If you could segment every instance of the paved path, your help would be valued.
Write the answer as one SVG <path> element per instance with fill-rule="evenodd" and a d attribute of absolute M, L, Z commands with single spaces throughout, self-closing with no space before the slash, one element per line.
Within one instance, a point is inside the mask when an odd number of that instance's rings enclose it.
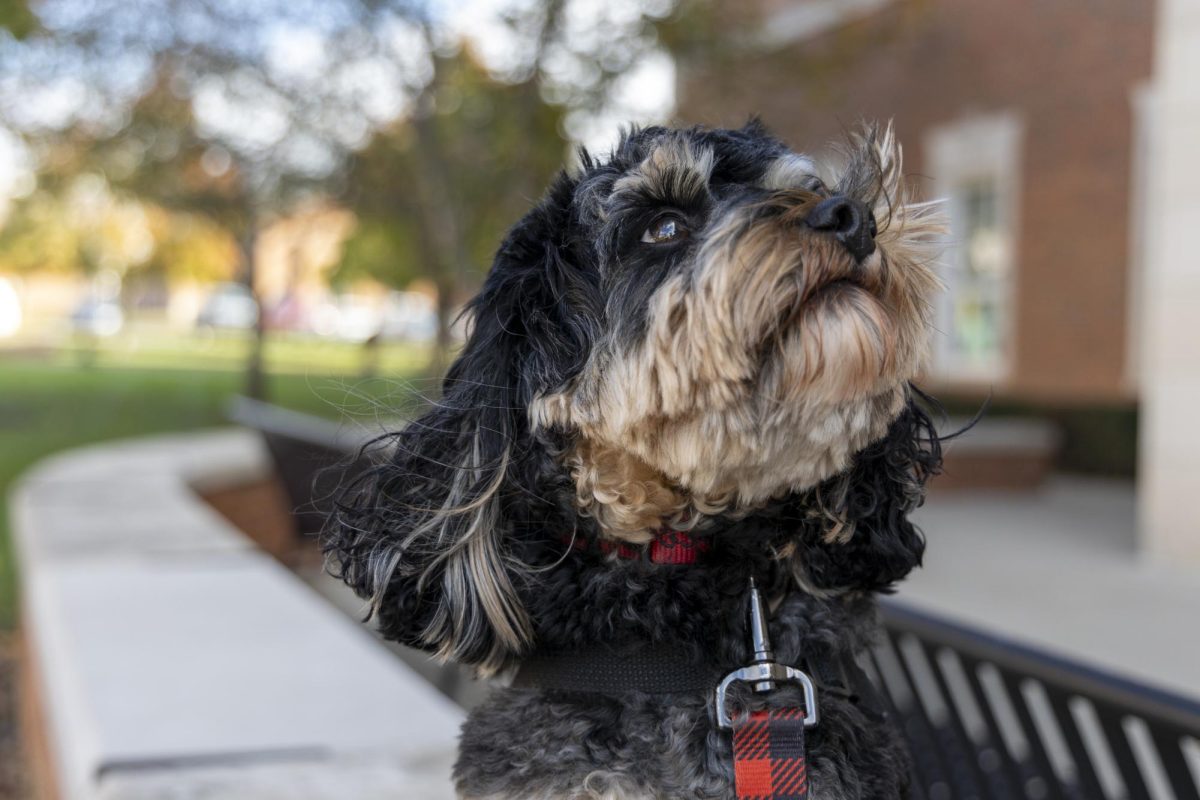
<path fill-rule="evenodd" d="M 951 617 L 1014 637 L 1192 697 L 1200 697 L 1200 568 L 1149 562 L 1135 552 L 1135 498 L 1132 483 L 1115 481 L 1056 478 L 1038 493 L 966 492 L 932 496 L 916 516 L 929 538 L 925 565 L 900 588 L 899 599 Z"/>

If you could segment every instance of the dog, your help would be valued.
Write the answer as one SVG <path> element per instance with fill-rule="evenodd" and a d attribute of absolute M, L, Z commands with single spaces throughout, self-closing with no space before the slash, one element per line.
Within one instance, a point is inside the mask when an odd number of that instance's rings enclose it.
<path fill-rule="evenodd" d="M 468 716 L 454 773 L 458 796 L 471 800 L 811 797 L 826 800 L 908 797 L 909 756 L 856 662 L 877 635 L 876 600 L 921 562 L 925 539 L 908 519 L 941 461 L 927 398 L 913 383 L 925 357 L 936 278 L 930 266 L 943 225 L 935 205 L 908 201 L 901 176 L 901 151 L 890 129 L 866 126 L 842 147 L 841 167 L 819 167 L 752 121 L 740 129 L 646 127 L 628 131 L 606 160 L 581 152 L 578 169 L 558 175 L 546 194 L 505 236 L 481 290 L 468 306 L 472 329 L 444 380 L 443 395 L 420 418 L 377 441 L 373 465 L 343 489 L 324 541 L 331 570 L 365 599 L 383 636 L 490 674 L 516 674 Z M 750 788 L 734 740 L 748 719 L 781 719 L 806 715 L 797 761 L 771 791 Z M 764 680 L 734 679 L 749 664 Z"/>

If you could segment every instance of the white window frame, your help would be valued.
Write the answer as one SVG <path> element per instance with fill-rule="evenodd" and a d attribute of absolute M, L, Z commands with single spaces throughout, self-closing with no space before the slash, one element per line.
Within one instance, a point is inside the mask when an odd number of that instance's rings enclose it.
<path fill-rule="evenodd" d="M 1149 258 L 1146 233 L 1150 220 L 1157 219 L 1156 195 L 1148 190 L 1157 108 L 1157 92 L 1153 83 L 1147 82 L 1136 86 L 1129 92 L 1133 124 L 1131 139 L 1129 209 L 1129 248 L 1127 282 L 1126 352 L 1123 379 L 1125 388 L 1132 393 L 1139 391 L 1142 366 L 1142 333 L 1145 266 Z"/>
<path fill-rule="evenodd" d="M 945 291 L 941 293 L 936 305 L 932 373 L 939 382 L 951 384 L 1002 384 L 1013 372 L 1018 274 L 1018 201 L 1020 189 L 1022 122 L 1016 114 L 1007 112 L 986 115 L 972 115 L 932 129 L 926 134 L 924 142 L 926 168 L 934 180 L 935 197 L 946 201 L 950 225 L 950 233 L 942 260 Z M 999 352 L 993 363 L 983 365 L 972 363 L 955 350 L 952 336 L 954 292 L 967 262 L 962 236 L 966 228 L 965 188 L 981 181 L 988 181 L 996 191 L 996 224 L 1007 244 L 1003 251 L 1001 271 L 1007 278 L 995 299 L 1001 311 Z"/>

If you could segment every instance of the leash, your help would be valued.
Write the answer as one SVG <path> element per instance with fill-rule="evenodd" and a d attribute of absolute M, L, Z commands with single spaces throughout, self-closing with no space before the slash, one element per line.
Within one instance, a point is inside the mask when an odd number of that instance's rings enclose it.
<path fill-rule="evenodd" d="M 764 604 L 752 577 L 750 583 L 750 632 L 754 655 L 752 664 L 729 673 L 716 688 L 715 699 L 718 727 L 732 731 L 734 761 L 735 789 L 738 800 L 808 800 L 805 730 L 819 722 L 815 685 L 808 674 L 796 668 L 776 663 L 770 643 Z M 804 692 L 804 708 L 781 708 L 750 712 L 735 720 L 728 715 L 727 691 L 736 683 L 748 683 L 756 694 L 767 694 L 774 691 L 780 683 L 797 683 Z"/>
<path fill-rule="evenodd" d="M 808 800 L 808 781 L 804 737 L 805 727 L 805 710 L 790 708 L 753 712 L 733 727 L 733 741 L 736 800 Z"/>
<path fill-rule="evenodd" d="M 806 800 L 808 783 L 804 732 L 818 722 L 817 687 L 807 671 L 776 663 L 768 634 L 765 606 L 753 580 L 749 589 L 749 618 L 753 662 L 722 677 L 720 672 L 695 657 L 695 651 L 679 643 L 637 643 L 624 649 L 600 643 L 564 652 L 536 652 L 522 662 L 512 682 L 512 687 L 617 696 L 633 692 L 662 695 L 693 694 L 713 696 L 718 728 L 732 733 L 736 800 Z M 872 697 L 869 680 L 853 662 L 809 656 L 805 667 L 820 681 L 821 691 L 856 701 Z M 781 684 L 794 684 L 803 688 L 803 708 L 781 707 L 730 716 L 728 693 L 737 683 L 747 683 L 756 694 L 769 694 Z"/>

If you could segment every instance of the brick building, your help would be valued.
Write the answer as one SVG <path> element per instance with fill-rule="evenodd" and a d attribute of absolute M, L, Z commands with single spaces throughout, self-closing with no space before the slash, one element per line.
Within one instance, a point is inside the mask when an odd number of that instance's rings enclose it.
<path fill-rule="evenodd" d="M 1118 414 L 1118 471 L 1133 471 L 1133 415 L 1139 393 L 1139 272 L 1142 264 L 1148 108 L 1145 93 L 1154 65 L 1155 6 L 1147 0 L 727 0 L 713 5 L 711 24 L 737 45 L 686 52 L 679 63 L 679 117 L 684 121 L 736 126 L 755 113 L 796 149 L 819 154 L 860 119 L 893 120 L 905 149 L 906 171 L 922 196 L 947 198 L 953 229 L 943 273 L 948 288 L 937 310 L 938 332 L 928 382 L 942 395 L 967 402 L 993 391 L 999 404 L 1062 417 L 1070 440 L 1082 417 L 1095 420 L 1097 410 Z M 1102 438 L 1095 451 L 1112 451 L 1113 441 Z M 1086 447 L 1074 457 L 1087 461 Z"/>

